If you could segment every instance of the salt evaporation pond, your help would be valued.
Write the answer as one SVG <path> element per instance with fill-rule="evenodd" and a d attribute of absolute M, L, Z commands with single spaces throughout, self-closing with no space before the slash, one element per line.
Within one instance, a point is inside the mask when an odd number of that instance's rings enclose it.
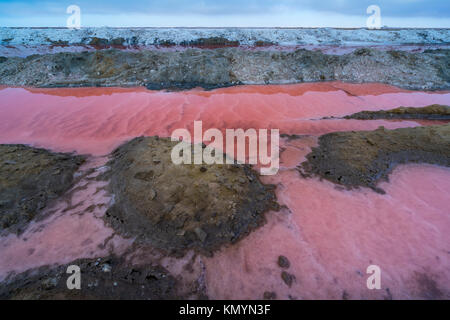
<path fill-rule="evenodd" d="M 400 165 L 381 186 L 387 194 L 378 194 L 369 189 L 344 190 L 317 178 L 303 179 L 295 168 L 317 142 L 317 136 L 334 131 L 373 130 L 383 125 L 387 129 L 425 125 L 433 122 L 370 120 L 345 120 L 336 118 L 364 110 L 390 109 L 400 106 L 424 106 L 432 104 L 450 104 L 450 93 L 408 91 L 380 84 L 348 84 L 332 82 L 294 85 L 241 86 L 210 91 L 157 92 L 139 88 L 66 88 L 60 89 L 0 88 L 0 143 L 21 143 L 49 149 L 91 155 L 82 169 L 96 167 L 92 177 L 99 173 L 107 159 L 106 155 L 123 142 L 140 135 L 170 136 L 173 130 L 181 128 L 192 130 L 194 120 L 203 120 L 203 129 L 250 128 L 278 128 L 280 133 L 300 136 L 295 139 L 281 138 L 281 167 L 276 175 L 263 177 L 262 182 L 275 184 L 278 201 L 284 209 L 266 214 L 267 223 L 236 244 L 222 249 L 211 257 L 197 257 L 196 262 L 202 265 L 201 277 L 210 298 L 225 299 L 261 299 L 264 292 L 275 292 L 279 299 L 317 299 L 450 298 L 450 169 L 431 165 Z M 101 189 L 103 182 L 82 180 L 75 186 L 70 195 L 48 210 L 49 215 L 44 220 L 33 222 L 20 237 L 11 234 L 0 238 L 0 280 L 12 272 L 18 272 L 44 265 L 67 263 L 77 258 L 98 257 L 113 253 L 120 255 L 132 245 L 133 239 L 123 239 L 106 226 L 101 218 L 112 199 Z M 382 273 L 382 290 L 368 290 L 366 286 L 366 268 L 373 264 L 380 266 Z M 288 271 L 296 277 L 290 288 L 281 279 L 277 260 L 279 255 L 287 256 L 291 265 Z M 162 262 L 171 273 L 180 274 L 189 256 L 183 259 L 167 258 Z M 86 210 L 93 204 L 103 204 L 92 210 Z"/>

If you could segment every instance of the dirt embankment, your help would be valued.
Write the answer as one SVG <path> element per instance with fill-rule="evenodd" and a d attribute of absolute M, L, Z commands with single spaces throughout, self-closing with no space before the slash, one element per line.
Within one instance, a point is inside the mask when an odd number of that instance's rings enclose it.
<path fill-rule="evenodd" d="M 304 176 L 317 175 L 325 179 L 349 188 L 358 187 L 369 187 L 378 192 L 385 192 L 376 185 L 382 180 L 387 180 L 389 174 L 398 164 L 413 163 L 427 163 L 445 166 L 450 166 L 450 124 L 445 125 L 408 128 L 404 128 L 393 130 L 387 130 L 382 127 L 374 131 L 335 132 L 323 135 L 319 139 L 319 146 L 313 149 L 307 156 L 307 161 L 298 166 L 300 171 Z"/>
<path fill-rule="evenodd" d="M 84 157 L 61 153 L 53 153 L 43 149 L 34 148 L 22 145 L 0 145 L 0 233 L 7 232 L 12 232 L 21 233 L 28 222 L 35 218 L 40 211 L 47 206 L 50 201 L 60 196 L 72 186 L 75 172 L 84 161 Z"/>
<path fill-rule="evenodd" d="M 63 53 L 29 56 L 25 58 L 13 57 L 0 59 L 0 84 L 19 86 L 54 87 L 101 86 L 146 86 L 150 89 L 189 89 L 197 86 L 211 89 L 216 87 L 245 84 L 294 83 L 336 80 L 359 83 L 380 82 L 410 89 L 442 90 L 450 88 L 450 50 L 444 49 L 426 51 L 422 53 L 412 53 L 397 51 L 379 51 L 374 49 L 362 48 L 351 53 L 339 56 L 325 54 L 319 51 L 299 50 L 293 52 L 273 51 L 254 51 L 237 48 L 221 48 L 219 49 L 189 49 L 177 51 L 147 50 L 135 52 L 116 50 L 98 50 L 93 52 Z"/>
<path fill-rule="evenodd" d="M 346 119 L 373 120 L 380 119 L 410 119 L 433 120 L 450 120 L 450 106 L 433 104 L 425 107 L 401 107 L 393 109 L 388 110 L 370 111 L 363 111 L 344 117 Z"/>
<path fill-rule="evenodd" d="M 171 254 L 182 255 L 188 250 L 192 249 L 207 255 L 221 246 L 238 241 L 265 221 L 264 213 L 269 210 L 278 208 L 272 186 L 261 184 L 256 174 L 248 166 L 225 164 L 200 165 L 190 164 L 174 164 L 171 159 L 171 151 L 178 142 L 172 142 L 169 138 L 141 137 L 132 140 L 118 148 L 112 155 L 110 172 L 106 174 L 110 180 L 110 190 L 114 195 L 115 203 L 105 214 L 106 221 L 121 235 L 135 237 L 140 242 L 150 244 Z"/>

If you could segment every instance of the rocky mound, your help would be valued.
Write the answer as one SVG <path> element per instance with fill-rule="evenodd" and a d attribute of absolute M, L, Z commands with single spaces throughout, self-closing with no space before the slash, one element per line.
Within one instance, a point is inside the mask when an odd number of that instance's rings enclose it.
<path fill-rule="evenodd" d="M 384 193 L 382 189 L 375 187 L 381 179 L 387 180 L 389 174 L 398 164 L 411 163 L 428 163 L 446 166 L 450 166 L 450 124 L 445 125 L 397 129 L 395 130 L 385 130 L 383 126 L 374 131 L 344 132 L 335 132 L 324 135 L 319 138 L 319 146 L 313 149 L 307 156 L 307 160 L 299 166 L 300 172 L 305 176 L 317 175 L 332 182 L 352 188 L 361 186 L 371 188 L 378 192 Z"/>
<path fill-rule="evenodd" d="M 370 120 L 379 119 L 413 119 L 436 120 L 450 120 L 450 106 L 434 104 L 424 107 L 401 107 L 393 109 L 388 110 L 372 111 L 362 111 L 345 117 L 343 118 L 350 119 Z"/>
<path fill-rule="evenodd" d="M 116 230 L 123 235 L 137 238 L 138 240 L 175 255 L 182 254 L 189 249 L 193 249 L 204 254 L 209 254 L 222 245 L 236 242 L 265 221 L 264 213 L 270 209 L 277 209 L 273 187 L 261 184 L 255 172 L 245 165 L 202 165 L 186 164 L 174 165 L 171 159 L 171 149 L 179 142 L 171 142 L 169 138 L 147 137 L 140 137 L 127 142 L 112 153 L 112 159 L 109 163 L 111 170 L 106 174 L 110 177 L 109 191 L 114 194 L 115 204 L 106 211 L 105 219 Z"/>
<path fill-rule="evenodd" d="M 43 149 L 34 148 L 23 145 L 0 145 L 0 232 L 6 231 L 20 233 L 28 222 L 34 218 L 40 210 L 46 207 L 49 201 L 61 195 L 72 186 L 74 173 L 84 161 L 84 157 L 61 153 L 53 153 Z"/>

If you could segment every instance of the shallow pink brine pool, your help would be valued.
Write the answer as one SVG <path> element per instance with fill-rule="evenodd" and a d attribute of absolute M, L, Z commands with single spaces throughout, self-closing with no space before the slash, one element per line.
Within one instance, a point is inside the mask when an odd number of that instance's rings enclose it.
<path fill-rule="evenodd" d="M 409 120 L 348 120 L 341 117 L 365 110 L 385 110 L 402 106 L 419 107 L 435 104 L 450 105 L 450 93 L 408 91 L 381 84 L 349 84 L 331 82 L 290 85 L 240 86 L 209 91 L 195 90 L 176 92 L 149 91 L 143 88 L 66 88 L 62 89 L 0 88 L 0 144 L 20 143 L 62 152 L 73 152 L 90 156 L 80 171 L 96 168 L 91 177 L 100 174 L 109 153 L 124 142 L 138 136 L 155 136 L 170 137 L 174 129 L 185 128 L 193 132 L 194 121 L 201 120 L 204 128 L 279 129 L 280 134 L 297 135 L 295 139 L 280 138 L 280 169 L 276 175 L 261 177 L 262 182 L 275 185 L 280 211 L 266 213 L 266 223 L 235 244 L 223 247 L 211 257 L 198 256 L 196 261 L 203 266 L 198 280 L 204 283 L 206 294 L 212 299 L 261 299 L 264 292 L 275 292 L 278 299 L 395 299 L 450 298 L 450 168 L 424 164 L 399 165 L 380 187 L 387 192 L 382 195 L 366 188 L 346 190 L 324 180 L 302 177 L 296 168 L 316 144 L 320 135 L 337 131 L 374 130 L 381 126 L 392 129 L 440 123 Z M 107 226 L 101 217 L 113 200 L 105 191 L 99 191 L 106 183 L 83 178 L 73 189 L 70 196 L 45 210 L 52 213 L 42 220 L 33 222 L 20 236 L 10 234 L 0 238 L 0 278 L 40 266 L 67 263 L 78 258 L 99 257 L 112 253 L 121 255 L 133 245 L 133 239 L 124 239 Z M 381 271 L 381 290 L 367 289 L 367 267 L 377 264 Z M 289 273 L 294 276 L 290 287 L 280 279 L 281 268 L 276 264 L 280 254 L 290 260 Z M 173 273 L 183 274 L 181 265 L 191 259 L 188 254 L 185 258 L 166 258 L 165 267 Z M 86 209 L 93 204 L 104 204 L 91 211 Z M 82 216 L 74 214 L 86 210 Z"/>

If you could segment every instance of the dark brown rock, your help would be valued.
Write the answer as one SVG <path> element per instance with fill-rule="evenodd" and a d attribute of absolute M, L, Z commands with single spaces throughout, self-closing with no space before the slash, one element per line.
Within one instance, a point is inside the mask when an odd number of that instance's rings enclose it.
<path fill-rule="evenodd" d="M 342 294 L 342 299 L 345 300 L 349 300 L 350 298 L 350 296 L 346 290 L 344 290 Z"/>
<path fill-rule="evenodd" d="M 287 257 L 280 255 L 278 258 L 278 263 L 279 267 L 283 268 L 287 268 L 286 269 L 290 267 L 290 263 Z"/>
<path fill-rule="evenodd" d="M 291 287 L 292 285 L 295 280 L 295 276 L 285 271 L 284 270 L 281 274 L 281 277 L 285 284 L 289 286 L 287 287 Z"/>
<path fill-rule="evenodd" d="M 265 291 L 263 295 L 263 299 L 268 300 L 272 300 L 276 299 L 276 296 L 277 298 L 276 292 Z"/>

